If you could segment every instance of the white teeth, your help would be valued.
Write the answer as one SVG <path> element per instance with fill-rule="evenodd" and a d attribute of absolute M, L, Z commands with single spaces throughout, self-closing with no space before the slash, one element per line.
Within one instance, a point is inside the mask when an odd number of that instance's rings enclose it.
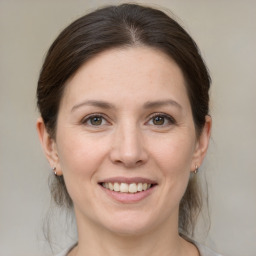
<path fill-rule="evenodd" d="M 118 183 L 114 183 L 114 191 L 119 192 L 120 191 L 119 184 Z"/>
<path fill-rule="evenodd" d="M 136 193 L 137 191 L 137 185 L 134 183 L 133 183 L 129 185 L 129 193 Z"/>
<path fill-rule="evenodd" d="M 103 187 L 108 189 L 112 191 L 124 193 L 135 193 L 147 190 L 147 189 L 151 188 L 152 185 L 147 183 L 137 183 L 139 184 L 133 183 L 130 184 L 126 183 L 121 183 L 121 184 L 117 182 L 113 183 L 109 182 L 104 182 L 106 183 L 102 183 L 102 185 Z"/>
<path fill-rule="evenodd" d="M 112 183 L 108 183 L 109 187 L 109 189 L 113 191 L 114 189 L 114 187 Z"/>
<path fill-rule="evenodd" d="M 129 190 L 129 185 L 125 183 L 121 183 L 120 186 L 120 192 L 125 193 L 126 191 L 126 194 Z"/>
<path fill-rule="evenodd" d="M 147 183 L 143 183 L 142 187 L 142 191 L 143 189 L 144 191 L 147 190 Z"/>

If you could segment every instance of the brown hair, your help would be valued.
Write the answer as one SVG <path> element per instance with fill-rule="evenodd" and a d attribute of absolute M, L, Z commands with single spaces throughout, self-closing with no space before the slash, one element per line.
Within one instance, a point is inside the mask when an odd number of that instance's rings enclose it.
<path fill-rule="evenodd" d="M 135 45 L 143 45 L 155 48 L 162 51 L 173 59 L 181 69 L 186 81 L 186 87 L 192 110 L 193 117 L 197 134 L 199 135 L 205 123 L 205 117 L 208 113 L 209 103 L 209 96 L 210 78 L 206 67 L 196 44 L 186 31 L 173 19 L 161 11 L 148 7 L 141 6 L 136 4 L 123 4 L 118 6 L 111 6 L 99 9 L 80 18 L 63 30 L 51 46 L 48 52 L 40 74 L 37 90 L 37 104 L 47 129 L 51 137 L 55 139 L 56 123 L 60 103 L 65 86 L 65 82 L 79 69 L 84 62 L 96 55 L 108 49 L 119 47 L 132 47 Z M 183 233 L 188 234 L 193 232 L 195 222 L 202 205 L 201 194 L 196 179 L 196 175 L 190 180 L 186 191 L 180 204 L 179 228 Z M 68 207 L 72 208 L 72 201 L 67 191 L 63 177 L 54 177 L 51 187 L 52 195 L 56 203 L 60 206 L 66 205 Z"/>

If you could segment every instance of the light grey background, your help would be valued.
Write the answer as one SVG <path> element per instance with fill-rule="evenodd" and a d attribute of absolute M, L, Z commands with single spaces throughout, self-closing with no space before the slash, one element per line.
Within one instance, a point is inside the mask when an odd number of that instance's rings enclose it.
<path fill-rule="evenodd" d="M 211 92 L 211 113 L 214 121 L 211 147 L 202 171 L 206 173 L 209 188 L 211 221 L 211 228 L 206 241 L 209 246 L 227 256 L 255 256 L 256 250 L 256 128 L 256 1 L 248 0 L 214 0 L 159 0 L 157 1 L 138 1 L 170 9 L 178 16 L 184 26 L 196 40 L 209 67 L 213 80 Z M 38 141 L 35 126 L 37 116 L 35 96 L 36 85 L 39 72 L 46 51 L 59 32 L 74 19 L 102 4 L 119 3 L 123 1 L 49 0 L 33 1 L 25 0 L 0 0 L 0 254 L 7 256 L 47 255 L 46 245 L 41 232 L 42 220 L 49 204 L 49 194 L 47 184 L 47 177 L 50 171 Z M 56 248 L 61 248 L 62 244 L 56 244 Z"/>

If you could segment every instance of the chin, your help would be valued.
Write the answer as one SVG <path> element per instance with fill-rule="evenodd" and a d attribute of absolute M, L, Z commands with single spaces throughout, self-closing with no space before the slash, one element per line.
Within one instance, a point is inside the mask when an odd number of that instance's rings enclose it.
<path fill-rule="evenodd" d="M 132 237 L 144 235 L 144 234 L 149 233 L 149 229 L 150 230 L 148 226 L 138 226 L 140 227 L 133 225 L 120 226 L 114 225 L 116 226 L 111 226 L 109 229 L 109 231 L 113 234 L 120 236 L 127 237 Z"/>
<path fill-rule="evenodd" d="M 105 220 L 105 225 L 103 224 L 107 230 L 114 234 L 122 236 L 137 236 L 145 234 L 149 232 L 153 227 L 156 222 L 149 218 L 144 215 L 146 214 L 138 214 L 138 212 L 136 213 L 119 214 L 117 215 L 113 214 L 110 218 L 108 222 L 106 223 L 107 217 Z"/>

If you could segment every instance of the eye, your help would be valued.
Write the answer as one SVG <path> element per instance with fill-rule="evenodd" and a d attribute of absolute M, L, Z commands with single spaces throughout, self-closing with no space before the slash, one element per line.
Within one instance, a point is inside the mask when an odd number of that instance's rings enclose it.
<path fill-rule="evenodd" d="M 156 116 L 152 118 L 153 124 L 156 125 L 161 125 L 165 124 L 165 117 L 161 116 Z"/>
<path fill-rule="evenodd" d="M 177 123 L 176 122 L 173 117 L 169 116 L 170 115 L 157 113 L 152 116 L 151 117 L 148 123 L 148 124 L 156 126 L 167 126 L 173 124 Z"/>
<path fill-rule="evenodd" d="M 82 123 L 89 126 L 99 126 L 106 125 L 107 123 L 106 119 L 101 115 L 99 114 L 94 114 L 96 115 L 92 115 L 85 117 L 82 121 Z"/>

